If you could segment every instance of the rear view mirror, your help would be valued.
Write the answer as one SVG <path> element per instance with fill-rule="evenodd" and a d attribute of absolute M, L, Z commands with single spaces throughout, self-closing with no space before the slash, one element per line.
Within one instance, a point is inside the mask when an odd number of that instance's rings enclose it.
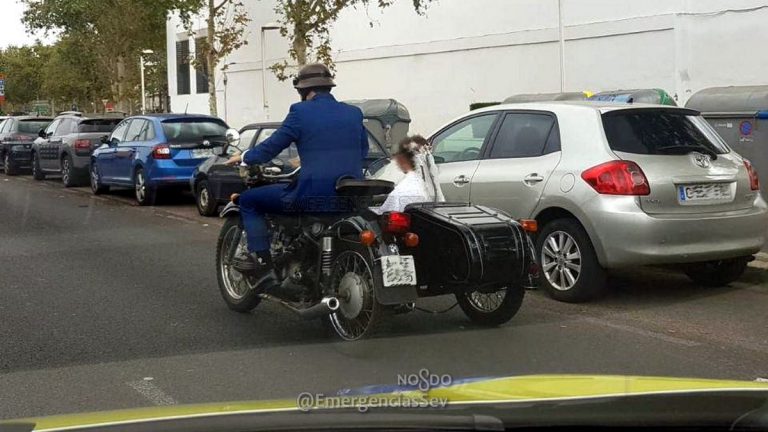
<path fill-rule="evenodd" d="M 38 136 L 41 138 L 47 138 L 47 135 L 44 129 L 40 129 L 38 133 Z"/>
<path fill-rule="evenodd" d="M 100 142 L 103 144 L 107 144 L 108 145 L 110 143 L 109 136 L 105 135 L 100 138 Z"/>
<path fill-rule="evenodd" d="M 239 144 L 240 140 L 240 135 L 238 131 L 234 129 L 228 129 L 226 132 L 226 138 L 228 145 L 232 145 L 236 146 Z"/>

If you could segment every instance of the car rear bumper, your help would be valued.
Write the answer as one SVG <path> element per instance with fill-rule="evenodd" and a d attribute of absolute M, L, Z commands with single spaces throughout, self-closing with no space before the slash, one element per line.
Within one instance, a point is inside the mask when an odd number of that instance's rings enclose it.
<path fill-rule="evenodd" d="M 196 167 L 194 166 L 178 166 L 171 160 L 157 160 L 147 169 L 147 183 L 152 186 L 158 187 L 171 186 L 180 186 L 189 187 L 191 179 Z"/>
<path fill-rule="evenodd" d="M 758 198 L 754 207 L 744 210 L 693 215 L 649 215 L 642 211 L 634 197 L 622 197 L 602 196 L 589 202 L 583 209 L 589 220 L 591 237 L 595 245 L 602 265 L 607 268 L 637 265 L 687 263 L 731 258 L 751 255 L 759 252 L 768 238 L 768 206 L 762 198 Z"/>
<path fill-rule="evenodd" d="M 17 166 L 22 167 L 31 167 L 32 156 L 31 155 L 31 145 L 27 144 L 16 144 L 14 145 L 10 145 L 7 147 L 9 152 L 9 159 L 14 162 Z"/>

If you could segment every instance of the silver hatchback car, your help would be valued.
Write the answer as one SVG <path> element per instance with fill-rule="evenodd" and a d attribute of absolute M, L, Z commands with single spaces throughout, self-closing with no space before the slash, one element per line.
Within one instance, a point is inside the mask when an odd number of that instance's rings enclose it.
<path fill-rule="evenodd" d="M 607 269 L 650 264 L 679 264 L 691 279 L 703 285 L 725 285 L 743 274 L 748 260 L 764 245 L 768 228 L 768 209 L 760 194 L 757 175 L 749 162 L 734 152 L 696 111 L 665 106 L 574 102 L 553 102 L 493 106 L 472 112 L 448 124 L 431 137 L 435 157 L 440 166 L 440 180 L 448 201 L 468 201 L 501 209 L 518 218 L 538 220 L 537 251 L 542 272 L 541 285 L 552 298 L 570 302 L 587 301 L 604 291 Z"/>

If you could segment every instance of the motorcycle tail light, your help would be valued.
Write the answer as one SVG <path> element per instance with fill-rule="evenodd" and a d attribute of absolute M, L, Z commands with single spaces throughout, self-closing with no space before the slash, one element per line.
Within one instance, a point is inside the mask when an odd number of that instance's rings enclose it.
<path fill-rule="evenodd" d="M 524 231 L 531 233 L 536 233 L 538 230 L 538 225 L 536 220 L 534 219 L 523 219 L 519 221 Z"/>
<path fill-rule="evenodd" d="M 360 233 L 360 242 L 365 246 L 371 246 L 375 243 L 376 239 L 376 236 L 374 232 L 369 230 L 365 230 Z"/>
<path fill-rule="evenodd" d="M 755 191 L 760 189 L 760 186 L 758 174 L 754 167 L 749 160 L 744 159 L 744 164 L 747 170 L 749 177 L 751 191 Z"/>
<path fill-rule="evenodd" d="M 169 146 L 165 145 L 156 145 L 152 151 L 152 155 L 154 159 L 171 159 L 171 150 Z"/>
<path fill-rule="evenodd" d="M 409 247 L 410 248 L 414 248 L 418 246 L 419 242 L 419 237 L 417 234 L 409 232 L 404 235 L 403 239 L 405 246 Z"/>
<path fill-rule="evenodd" d="M 390 212 L 383 215 L 382 226 L 383 231 L 392 234 L 404 234 L 410 229 L 411 221 L 410 215 L 399 212 Z"/>

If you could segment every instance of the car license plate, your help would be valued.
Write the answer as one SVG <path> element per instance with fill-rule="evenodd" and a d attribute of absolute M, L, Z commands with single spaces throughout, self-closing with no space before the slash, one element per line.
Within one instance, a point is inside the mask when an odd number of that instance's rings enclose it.
<path fill-rule="evenodd" d="M 416 274 L 414 258 L 410 256 L 391 255 L 382 257 L 383 285 L 386 287 L 402 285 L 416 285 Z"/>
<path fill-rule="evenodd" d="M 193 158 L 207 158 L 213 155 L 213 151 L 210 149 L 194 149 L 193 148 L 192 153 Z"/>
<path fill-rule="evenodd" d="M 678 185 L 678 191 L 679 203 L 684 204 L 711 203 L 727 202 L 732 201 L 733 197 L 731 189 L 731 183 L 710 183 L 706 184 L 700 184 Z"/>

